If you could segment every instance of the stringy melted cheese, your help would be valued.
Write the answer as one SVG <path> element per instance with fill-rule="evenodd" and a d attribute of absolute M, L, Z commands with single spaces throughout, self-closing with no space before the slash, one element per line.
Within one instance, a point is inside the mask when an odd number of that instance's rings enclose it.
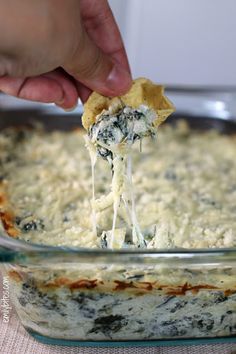
<path fill-rule="evenodd" d="M 173 128 L 167 124 L 161 127 L 156 140 L 144 139 L 141 154 L 139 144 L 134 144 L 132 151 L 133 165 L 133 183 L 135 187 L 136 212 L 140 228 L 148 248 L 169 248 L 236 247 L 236 158 L 236 137 L 223 136 L 214 131 L 203 132 L 199 133 L 189 130 L 185 124 L 179 124 L 178 128 Z M 113 215 L 113 197 L 110 185 L 112 175 L 110 167 L 106 160 L 100 159 L 96 166 L 95 178 L 96 196 L 92 202 L 91 166 L 82 131 L 46 133 L 38 128 L 32 131 L 8 129 L 0 133 L 1 189 L 7 202 L 1 206 L 1 211 L 10 209 L 13 213 L 13 222 L 19 233 L 19 238 L 27 241 L 50 245 L 97 248 L 95 247 L 109 247 L 107 233 L 112 231 Z M 132 241 L 132 228 L 125 203 L 120 203 L 116 223 L 117 227 L 114 233 L 115 247 L 137 247 Z M 96 235 L 93 230 L 92 213 L 92 203 L 96 212 Z"/>
<path fill-rule="evenodd" d="M 90 128 L 87 140 L 87 145 L 90 155 L 92 168 L 93 188 L 93 199 L 92 204 L 93 210 L 92 214 L 93 218 L 93 229 L 96 234 L 96 217 L 94 187 L 95 182 L 94 177 L 94 169 L 96 159 L 95 154 L 107 160 L 111 167 L 113 176 L 111 186 L 111 194 L 109 194 L 109 198 L 113 205 L 113 216 L 112 229 L 102 233 L 102 240 L 107 242 L 107 247 L 112 248 L 121 248 L 125 240 L 125 233 L 123 228 L 118 229 L 116 228 L 118 212 L 122 202 L 125 206 L 129 220 L 127 227 L 131 227 L 132 239 L 132 244 L 138 247 L 146 247 L 146 242 L 139 226 L 136 214 L 135 199 L 132 180 L 132 159 L 131 150 L 134 143 L 137 139 L 141 142 L 144 137 L 155 136 L 156 132 L 153 123 L 157 117 L 155 112 L 142 104 L 137 110 L 127 106 L 119 107 L 115 106 L 97 116 L 95 122 Z M 106 195 L 103 200 L 108 201 Z M 104 201 L 99 202 L 104 206 Z"/>

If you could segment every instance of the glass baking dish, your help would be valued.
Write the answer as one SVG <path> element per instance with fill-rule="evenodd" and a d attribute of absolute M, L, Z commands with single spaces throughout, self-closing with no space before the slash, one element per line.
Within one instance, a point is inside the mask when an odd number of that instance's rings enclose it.
<path fill-rule="evenodd" d="M 0 239 L 0 259 L 4 276 L 9 278 L 11 300 L 23 326 L 33 337 L 45 343 L 64 345 L 94 346 L 163 345 L 190 344 L 220 342 L 236 342 L 236 249 L 215 249 L 187 250 L 183 249 L 165 250 L 106 250 L 76 249 L 61 247 L 52 247 L 31 244 L 11 238 L 5 234 L 2 227 Z M 187 118 L 193 128 L 207 129 L 213 127 L 227 133 L 236 133 L 236 90 L 224 90 L 168 88 L 167 95 L 175 103 L 177 110 L 171 121 L 183 116 Z M 66 114 L 53 106 L 30 103 L 0 95 L 0 128 L 10 125 L 16 126 L 30 123 L 32 118 L 43 122 L 48 129 L 71 129 L 80 125 L 81 106 L 74 112 Z"/>

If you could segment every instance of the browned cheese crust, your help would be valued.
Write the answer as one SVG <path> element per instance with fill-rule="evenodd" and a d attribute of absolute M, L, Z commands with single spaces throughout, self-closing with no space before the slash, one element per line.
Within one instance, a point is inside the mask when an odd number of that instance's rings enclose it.
<path fill-rule="evenodd" d="M 15 228 L 14 223 L 14 214 L 12 209 L 10 205 L 9 204 L 9 199 L 6 192 L 6 182 L 0 182 L 0 219 L 4 228 L 4 229 L 9 236 L 15 237 L 19 235 L 19 231 Z"/>

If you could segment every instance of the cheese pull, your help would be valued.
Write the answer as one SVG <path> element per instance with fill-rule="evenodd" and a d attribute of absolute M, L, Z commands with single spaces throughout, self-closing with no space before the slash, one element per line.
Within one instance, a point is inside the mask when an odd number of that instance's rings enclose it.
<path fill-rule="evenodd" d="M 110 196 L 112 197 L 113 211 L 113 220 L 111 230 L 104 233 L 104 237 L 108 237 L 107 247 L 114 248 L 117 243 L 117 224 L 121 203 L 126 207 L 129 220 L 128 228 L 131 229 L 132 243 L 138 247 L 146 247 L 146 243 L 139 225 L 136 214 L 135 200 L 135 196 L 132 179 L 132 164 L 131 149 L 134 142 L 148 136 L 155 136 L 157 128 L 174 110 L 172 103 L 164 96 L 164 90 L 162 86 L 156 85 L 149 80 L 141 78 L 134 81 L 130 90 L 127 94 L 120 97 L 112 98 L 102 96 L 96 92 L 92 93 L 84 107 L 84 113 L 82 119 L 83 125 L 88 132 L 87 141 L 87 145 L 91 157 L 93 181 L 92 182 L 93 190 L 95 190 L 94 163 L 94 153 L 108 161 L 112 170 L 111 193 L 104 200 L 111 202 Z M 94 234 L 97 234 L 96 215 L 96 210 L 95 205 L 100 203 L 95 200 L 95 194 L 93 193 L 92 207 L 93 209 L 93 226 Z M 123 239 L 125 239 L 125 234 L 122 230 Z"/>

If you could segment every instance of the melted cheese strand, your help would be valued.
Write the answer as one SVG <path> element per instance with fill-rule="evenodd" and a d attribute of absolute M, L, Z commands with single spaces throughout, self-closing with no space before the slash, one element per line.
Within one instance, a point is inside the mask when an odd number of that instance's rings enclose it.
<path fill-rule="evenodd" d="M 143 236 L 136 217 L 135 203 L 132 179 L 132 167 L 131 150 L 135 140 L 148 136 L 152 136 L 155 132 L 153 122 L 156 117 L 156 113 L 145 106 L 140 106 L 137 110 L 127 107 L 123 107 L 119 111 L 115 110 L 114 112 L 110 110 L 103 112 L 96 118 L 96 122 L 91 127 L 89 131 L 89 137 L 98 155 L 106 159 L 111 166 L 113 174 L 111 186 L 111 190 L 113 198 L 113 210 L 112 229 L 109 231 L 110 235 L 110 240 L 109 244 L 112 249 L 115 244 L 116 226 L 120 204 L 123 201 L 128 212 L 132 230 L 132 238 L 133 244 L 139 247 L 146 247 L 146 243 Z M 101 200 L 100 206 L 104 207 L 103 203 L 108 198 Z M 93 196 L 93 211 L 96 202 Z M 92 177 L 94 182 L 94 174 Z"/>
<path fill-rule="evenodd" d="M 114 210 L 113 219 L 112 229 L 111 242 L 111 246 L 114 242 L 114 235 L 117 217 L 119 205 L 120 204 L 121 196 L 123 195 L 124 185 L 124 179 L 125 161 L 123 156 L 119 155 L 118 155 L 114 157 L 113 162 L 113 170 L 112 187 L 111 185 L 113 196 L 113 212 Z"/>
<path fill-rule="evenodd" d="M 114 199 L 113 208 L 113 218 L 112 229 L 110 245 L 111 248 L 114 248 L 115 239 L 115 235 L 116 223 L 118 211 L 119 205 L 119 201 L 117 198 L 115 201 Z"/>
<path fill-rule="evenodd" d="M 95 166 L 96 162 L 93 163 L 91 159 L 91 163 L 92 179 L 92 216 L 91 214 L 92 218 L 93 233 L 96 237 L 97 235 L 97 225 L 96 216 L 96 212 L 94 208 L 95 198 Z"/>
<path fill-rule="evenodd" d="M 145 247 L 146 245 L 145 241 L 140 228 L 139 224 L 137 220 L 135 204 L 135 199 L 133 187 L 132 172 L 132 160 L 131 151 L 128 155 L 127 160 L 127 173 L 128 185 L 130 193 L 131 199 L 131 210 L 132 230 L 132 239 L 134 244 L 140 247 Z"/>
<path fill-rule="evenodd" d="M 145 247 L 146 245 L 145 241 L 138 223 L 136 214 L 134 193 L 133 189 L 132 172 L 132 157 L 130 151 L 125 159 L 123 156 L 116 156 L 113 161 L 113 176 L 112 181 L 113 203 L 113 219 L 111 237 L 111 248 L 113 247 L 115 240 L 115 234 L 116 224 L 119 206 L 121 199 L 128 210 L 128 213 L 130 216 L 132 227 L 132 239 L 133 243 L 139 247 Z M 129 203 L 126 199 L 125 192 L 131 197 L 127 198 L 131 200 L 131 211 Z M 124 173 L 126 169 L 126 174 Z"/>

